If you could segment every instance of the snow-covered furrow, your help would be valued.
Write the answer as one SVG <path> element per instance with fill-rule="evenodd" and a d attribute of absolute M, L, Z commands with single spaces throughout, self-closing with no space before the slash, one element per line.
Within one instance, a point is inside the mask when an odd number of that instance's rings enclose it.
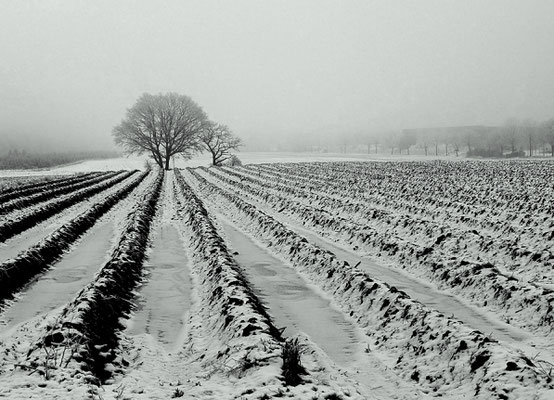
<path fill-rule="evenodd" d="M 0 204 L 5 203 L 14 199 L 33 196 L 39 193 L 50 190 L 92 179 L 101 175 L 107 175 L 107 173 L 97 172 L 92 172 L 85 174 L 81 174 L 74 177 L 67 177 L 56 179 L 48 179 L 44 177 L 37 183 L 29 185 L 24 185 L 21 187 L 16 187 L 10 190 L 0 191 Z"/>
<path fill-rule="evenodd" d="M 388 369 L 386 365 L 373 354 L 367 351 L 367 344 L 362 331 L 351 321 L 319 290 L 310 285 L 289 263 L 274 255 L 266 248 L 219 213 L 215 212 L 216 219 L 225 240 L 244 273 L 253 286 L 255 292 L 263 301 L 276 326 L 284 328 L 284 337 L 295 337 L 307 335 L 310 347 L 317 347 L 319 357 L 331 360 L 320 364 L 330 364 L 344 375 L 358 383 L 357 389 L 365 399 L 370 394 L 378 398 L 392 399 L 396 398 L 420 400 L 427 397 L 415 382 L 407 382 Z"/>
<path fill-rule="evenodd" d="M 544 187 L 552 180 L 554 165 L 548 161 L 520 161 L 491 162 L 481 161 L 403 163 L 399 162 L 379 163 L 338 163 L 322 164 L 304 163 L 298 165 L 298 170 L 293 176 L 299 173 L 323 177 L 330 182 L 329 187 L 345 182 L 350 183 L 341 190 L 347 189 L 353 196 L 379 204 L 390 204 L 390 200 L 397 201 L 396 206 L 405 207 L 412 213 L 417 209 L 422 212 L 437 217 L 445 216 L 472 224 L 476 227 L 493 231 L 502 231 L 508 228 L 513 231 L 525 235 L 525 227 L 533 226 L 537 229 L 549 229 L 548 220 L 546 226 L 544 218 L 550 216 L 554 210 L 548 194 L 549 189 Z"/>
<path fill-rule="evenodd" d="M 175 175 L 179 188 L 179 193 L 183 201 L 177 200 L 181 210 L 181 217 L 188 227 L 191 247 L 195 249 L 193 256 L 193 265 L 194 271 L 203 289 L 205 304 L 203 308 L 210 311 L 211 318 L 206 319 L 207 328 L 220 336 L 223 346 L 223 350 L 219 356 L 230 357 L 229 351 L 242 353 L 251 348 L 263 348 L 262 342 L 268 341 L 270 351 L 262 357 L 273 357 L 280 341 L 280 335 L 278 329 L 272 324 L 271 320 L 262 304 L 252 291 L 240 269 L 230 254 L 224 242 L 219 235 L 202 203 L 183 179 L 179 172 L 175 170 Z"/>
<path fill-rule="evenodd" d="M 550 379 L 542 372 L 540 365 L 535 365 L 529 357 L 502 345 L 479 332 L 469 329 L 462 324 L 422 305 L 396 289 L 367 275 L 357 268 L 341 262 L 331 253 L 318 248 L 283 225 L 226 189 L 215 186 L 196 173 L 191 171 L 205 196 L 215 203 L 226 204 L 226 215 L 234 215 L 239 223 L 252 234 L 281 256 L 288 258 L 292 264 L 333 297 L 346 313 L 354 317 L 372 339 L 376 350 L 388 353 L 397 360 L 393 367 L 406 378 L 414 380 L 438 394 L 471 393 L 477 398 L 494 398 L 513 399 L 541 394 L 546 399 L 553 389 Z"/>
<path fill-rule="evenodd" d="M 264 306 L 254 292 L 250 284 L 225 245 L 202 202 L 176 169 L 175 174 L 183 200 L 178 202 L 186 227 L 184 235 L 189 238 L 189 247 L 194 249 L 192 267 L 200 300 L 199 307 L 202 313 L 202 330 L 209 332 L 210 340 L 210 348 L 204 349 L 200 358 L 207 369 L 212 367 L 214 363 L 225 365 L 227 370 L 239 372 L 239 378 L 245 378 L 250 374 L 257 374 L 256 370 L 265 370 L 268 376 L 263 381 L 272 383 L 270 391 L 277 396 L 282 393 L 284 384 L 276 367 L 280 366 L 281 336 L 279 330 L 275 327 Z M 352 388 L 353 381 L 335 372 L 337 382 L 330 383 L 328 371 L 326 381 L 317 381 L 317 390 L 322 394 L 327 392 L 330 398 L 343 398 L 345 395 L 341 388 Z M 318 371 L 308 370 L 309 374 L 305 375 L 302 383 L 294 387 L 295 398 L 311 398 Z M 259 387 L 240 395 L 253 399 L 262 397 L 267 396 L 267 389 Z M 368 399 L 368 395 L 360 397 L 348 389 L 353 399 Z M 315 369 L 319 370 L 326 369 L 316 361 Z"/>
<path fill-rule="evenodd" d="M 23 195 L 6 202 L 0 203 L 0 215 L 4 215 L 14 210 L 19 210 L 43 202 L 47 201 L 56 197 L 77 191 L 85 187 L 93 185 L 100 182 L 105 181 L 121 172 L 113 172 L 111 173 L 97 174 L 96 176 L 88 177 L 86 179 L 74 181 L 67 184 L 62 184 L 50 186 L 40 189 L 35 193 Z"/>
<path fill-rule="evenodd" d="M 522 240 L 522 236 L 530 238 L 528 232 L 512 229 L 513 235 L 506 237 L 507 226 L 495 231 L 484 230 L 476 231 L 474 224 L 453 223 L 451 218 L 436 219 L 422 216 L 416 212 L 400 212 L 398 205 L 387 207 L 374 207 L 365 200 L 361 201 L 344 190 L 347 185 L 336 186 L 331 180 L 314 182 L 307 182 L 303 179 L 296 179 L 296 176 L 276 173 L 272 174 L 258 169 L 244 167 L 235 169 L 225 168 L 221 169 L 231 176 L 247 180 L 251 184 L 274 188 L 278 192 L 294 193 L 295 197 L 310 196 L 304 201 L 320 208 L 331 209 L 347 218 L 374 224 L 381 223 L 387 227 L 391 227 L 410 237 L 422 232 L 421 239 L 433 242 L 442 235 L 448 235 L 450 239 L 440 243 L 444 247 L 448 244 L 457 246 L 454 248 L 449 248 L 445 251 L 462 251 L 469 246 L 477 248 L 482 261 L 498 265 L 500 256 L 504 264 L 528 265 L 524 272 L 534 271 L 531 279 L 538 280 L 552 270 L 554 255 L 550 250 L 554 244 L 554 230 L 549 237 L 544 237 L 540 240 Z M 518 278 L 526 278 L 515 268 L 512 272 Z M 333 187 L 338 190 L 327 191 L 326 188 Z M 534 233 L 532 239 L 536 238 L 537 233 Z M 244 172 L 246 176 L 240 177 Z"/>
<path fill-rule="evenodd" d="M 356 249 L 362 249 L 382 258 L 384 254 L 389 261 L 393 260 L 401 267 L 414 274 L 437 283 L 441 288 L 450 290 L 455 294 L 463 297 L 500 315 L 506 321 L 516 326 L 549 335 L 554 334 L 554 315 L 551 310 L 554 299 L 554 292 L 545 287 L 520 280 L 513 276 L 500 271 L 492 264 L 464 258 L 463 254 L 459 256 L 452 256 L 448 251 L 441 249 L 439 240 L 427 246 L 417 243 L 416 236 L 400 236 L 392 229 L 378 229 L 368 225 L 361 225 L 343 217 L 333 216 L 333 212 L 311 207 L 267 191 L 261 186 L 256 187 L 232 180 L 227 180 L 221 175 L 211 174 L 224 182 L 265 202 L 274 209 L 283 212 L 309 227 L 328 237 L 338 240 Z M 442 234 L 442 239 L 448 239 L 448 235 Z"/>
<path fill-rule="evenodd" d="M 56 175 L 44 176 L 3 176 L 0 172 L 0 195 L 14 190 L 18 190 L 22 188 L 29 187 L 42 184 L 49 181 L 58 181 L 67 178 L 67 176 Z"/>
<path fill-rule="evenodd" d="M 534 355 L 545 363 L 554 363 L 554 350 L 550 342 L 551 338 L 533 334 L 502 321 L 498 317 L 479 306 L 471 305 L 458 296 L 438 289 L 436 286 L 424 279 L 419 279 L 399 268 L 395 262 L 378 264 L 374 261 L 375 257 L 370 257 L 363 253 L 352 249 L 352 246 L 338 243 L 336 238 L 328 236 L 311 227 L 307 227 L 296 219 L 275 210 L 262 200 L 258 199 L 247 193 L 237 191 L 235 186 L 225 185 L 229 190 L 234 191 L 264 212 L 272 216 L 312 242 L 323 249 L 333 252 L 342 260 L 346 260 L 352 265 L 357 265 L 363 271 L 405 292 L 411 297 L 429 307 L 459 320 L 468 326 L 485 333 L 496 339 L 528 354 Z M 223 185 L 208 174 L 200 174 L 215 185 Z"/>
<path fill-rule="evenodd" d="M 136 203 L 134 208 L 129 214 L 119 242 L 111 255 L 110 259 L 99 271 L 92 282 L 83 288 L 72 301 L 65 306 L 56 322 L 49 326 L 43 338 L 29 354 L 28 358 L 30 365 L 47 365 L 51 360 L 46 359 L 41 349 L 49 349 L 47 354 L 57 354 L 56 365 L 71 369 L 73 378 L 77 375 L 87 381 L 97 382 L 105 380 L 113 371 L 107 366 L 116 359 L 119 338 L 118 333 L 121 328 L 120 319 L 130 312 L 135 289 L 142 276 L 142 267 L 148 243 L 150 229 L 163 181 L 163 171 L 159 171 L 156 179 Z"/>
<path fill-rule="evenodd" d="M 82 189 L 74 193 L 65 195 L 60 198 L 17 212 L 9 214 L 4 222 L 0 224 L 0 242 L 3 242 L 12 237 L 66 209 L 71 206 L 80 202 L 96 194 L 104 191 L 108 189 L 112 186 L 126 179 L 138 171 L 123 172 L 106 181 L 100 182 L 88 188 Z"/>
<path fill-rule="evenodd" d="M 327 198 L 315 195 L 311 189 L 308 204 L 336 212 L 352 220 L 363 221 L 372 226 L 380 224 L 395 235 L 406 236 L 432 248 L 436 251 L 440 249 L 448 254 L 457 254 L 463 258 L 478 259 L 482 263 L 490 263 L 507 275 L 539 285 L 543 284 L 550 285 L 554 284 L 554 254 L 552 250 L 554 243 L 554 226 L 551 218 L 544 218 L 544 229 L 515 228 L 509 220 L 498 221 L 499 228 L 494 230 L 486 229 L 470 221 L 466 215 L 461 221 L 454 218 L 447 211 L 443 211 L 439 217 L 431 215 L 422 216 L 421 210 L 413 208 L 406 209 L 405 201 L 397 201 L 384 209 L 360 202 L 342 186 Z M 285 172 L 281 176 L 280 173 L 259 175 L 272 178 L 250 183 L 261 185 L 265 188 L 272 186 L 273 180 L 289 186 L 288 192 L 297 194 L 299 188 L 306 190 L 306 184 L 314 185 L 301 179 L 286 166 L 282 166 Z M 329 180 L 317 180 L 319 187 L 307 186 L 318 191 L 337 185 Z M 257 175 L 260 169 L 247 167 Z M 518 219 L 514 215 L 511 220 Z"/>
<path fill-rule="evenodd" d="M 99 202 L 90 206 L 87 211 L 62 226 L 36 245 L 13 259 L 0 264 L 0 284 L 3 289 L 0 295 L 0 301 L 4 301 L 9 298 L 26 284 L 35 276 L 49 268 L 51 264 L 58 260 L 67 249 L 95 224 L 97 220 L 135 189 L 149 172 L 144 172 L 128 182 L 126 186 Z"/>
<path fill-rule="evenodd" d="M 176 200 L 176 195 L 173 189 L 173 177 L 171 173 L 166 173 L 164 180 L 164 184 L 160 199 L 157 214 L 152 226 L 151 243 L 143 268 L 145 277 L 143 282 L 137 291 L 138 295 L 135 300 L 136 308 L 129 321 L 125 333 L 132 336 L 147 334 L 152 335 L 154 340 L 158 341 L 166 351 L 174 351 L 178 349 L 181 341 L 185 323 L 192 304 L 192 284 L 190 274 L 190 261 L 176 226 L 177 217 L 175 208 Z"/>
<path fill-rule="evenodd" d="M 504 233 L 508 229 L 521 235 L 526 236 L 526 226 L 535 225 L 535 229 L 550 229 L 544 220 L 552 209 L 547 199 L 548 195 L 543 189 L 545 183 L 552 179 L 552 165 L 547 162 L 534 162 L 527 164 L 520 162 L 495 162 L 491 164 L 483 161 L 475 162 L 442 163 L 425 162 L 421 163 L 331 163 L 327 164 L 301 163 L 296 165 L 296 171 L 291 171 L 287 165 L 273 166 L 282 169 L 286 178 L 293 179 L 298 176 L 313 178 L 313 183 L 302 179 L 303 183 L 308 185 L 321 184 L 322 188 L 333 189 L 355 198 L 394 209 L 401 208 L 410 213 L 426 215 L 430 218 L 446 218 L 457 221 L 463 225 L 470 225 L 481 230 L 490 230 L 492 235 L 499 231 Z M 490 203 L 498 198 L 504 198 L 503 202 Z"/>
<path fill-rule="evenodd" d="M 107 214 L 85 233 L 82 237 L 59 261 L 52 263 L 52 267 L 38 278 L 33 280 L 19 292 L 15 300 L 8 302 L 0 315 L 0 329 L 3 333 L 12 331 L 21 324 L 40 316 L 44 316 L 68 302 L 87 284 L 91 281 L 94 275 L 107 259 L 115 235 L 115 225 L 113 219 L 106 219 Z"/>
<path fill-rule="evenodd" d="M 356 330 L 348 320 L 339 312 L 332 307 L 329 300 L 324 298 L 306 283 L 296 271 L 268 252 L 226 219 L 220 214 L 216 214 L 218 226 L 220 226 L 225 241 L 242 271 L 253 286 L 253 290 L 268 308 L 276 326 L 285 328 L 284 336 L 293 336 L 303 332 L 315 343 L 336 363 L 345 366 L 351 364 L 359 353 L 363 352 Z"/>
<path fill-rule="evenodd" d="M 107 189 L 91 196 L 82 201 L 71 206 L 43 221 L 36 224 L 22 232 L 12 237 L 4 242 L 0 243 L 0 263 L 15 258 L 23 252 L 34 246 L 63 225 L 87 211 L 90 205 L 102 202 L 104 198 L 109 196 L 115 193 L 127 185 L 131 181 L 136 179 L 136 175 L 131 175 L 126 179 L 113 185 Z M 149 175 L 139 186 L 140 187 L 148 184 L 147 183 L 151 178 Z M 131 195 L 123 201 L 127 203 L 129 198 L 133 198 L 138 189 L 129 194 Z M 118 204 L 116 208 L 121 207 Z"/>

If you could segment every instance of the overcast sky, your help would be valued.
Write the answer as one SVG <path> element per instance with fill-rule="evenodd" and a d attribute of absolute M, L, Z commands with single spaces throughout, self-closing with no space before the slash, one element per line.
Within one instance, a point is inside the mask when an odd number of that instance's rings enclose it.
<path fill-rule="evenodd" d="M 66 146 L 77 143 L 98 147 L 111 146 L 111 130 L 142 93 L 176 92 L 191 96 L 215 121 L 228 124 L 240 137 L 303 134 L 317 132 L 336 134 L 353 131 L 478 124 L 501 124 L 509 117 L 544 119 L 554 117 L 554 0 L 404 1 L 319 1 L 183 1 L 52 1 L 0 0 L 0 135 L 33 133 L 52 141 L 62 138 Z"/>

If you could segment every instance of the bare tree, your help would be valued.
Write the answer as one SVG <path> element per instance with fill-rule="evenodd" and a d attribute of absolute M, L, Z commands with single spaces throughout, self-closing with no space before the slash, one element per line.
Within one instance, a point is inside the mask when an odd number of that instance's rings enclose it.
<path fill-rule="evenodd" d="M 172 93 L 153 95 L 144 93 L 127 112 L 125 117 L 120 124 L 113 129 L 113 134 L 116 144 L 120 145 L 130 154 L 150 154 L 160 167 L 169 170 L 171 156 L 179 155 L 189 157 L 201 148 L 199 142 L 200 134 L 208 119 L 200 106 L 187 96 Z"/>
<path fill-rule="evenodd" d="M 554 118 L 552 118 L 544 123 L 544 132 L 545 130 L 544 138 L 546 142 L 550 145 L 551 155 L 553 158 L 554 156 Z"/>
<path fill-rule="evenodd" d="M 404 130 L 398 138 L 398 146 L 400 155 L 405 148 L 407 154 L 409 155 L 410 153 L 410 147 L 411 147 L 417 143 L 417 138 L 415 134 L 409 131 L 405 130 Z"/>
<path fill-rule="evenodd" d="M 533 157 L 533 152 L 536 146 L 537 138 L 537 124 L 534 120 L 526 119 L 521 122 L 521 130 L 522 134 L 526 135 L 528 140 L 529 152 L 529 157 Z"/>
<path fill-rule="evenodd" d="M 516 118 L 511 118 L 506 121 L 504 127 L 505 135 L 507 140 L 510 145 L 512 154 L 516 153 L 517 149 L 518 142 L 520 137 L 520 123 Z"/>
<path fill-rule="evenodd" d="M 237 150 L 242 144 L 241 139 L 233 135 L 228 127 L 224 125 L 212 123 L 210 123 L 205 126 L 201 135 L 200 140 L 206 150 L 210 152 L 212 156 L 212 164 L 215 166 L 219 166 L 229 158 L 231 150 Z"/>

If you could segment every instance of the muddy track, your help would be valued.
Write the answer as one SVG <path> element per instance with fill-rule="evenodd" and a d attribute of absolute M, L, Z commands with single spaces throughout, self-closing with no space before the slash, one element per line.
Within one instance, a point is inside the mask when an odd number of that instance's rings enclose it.
<path fill-rule="evenodd" d="M 123 172 L 111 179 L 97 183 L 89 188 L 83 189 L 75 193 L 66 195 L 59 199 L 51 202 L 31 208 L 28 212 L 22 214 L 13 219 L 9 219 L 0 225 L 0 242 L 3 242 L 10 238 L 51 217 L 59 213 L 65 209 L 109 188 L 114 185 L 128 178 L 138 171 Z"/>
<path fill-rule="evenodd" d="M 552 389 L 552 384 L 547 377 L 542 375 L 540 366 L 534 365 L 530 358 L 503 346 L 479 332 L 470 330 L 462 324 L 426 307 L 394 288 L 337 259 L 334 254 L 323 250 L 313 245 L 271 217 L 229 191 L 213 185 L 192 170 L 191 174 L 197 181 L 205 199 L 210 199 L 213 203 L 224 204 L 227 211 L 238 215 L 245 229 L 264 242 L 275 252 L 288 260 L 328 293 L 367 330 L 367 335 L 374 339 L 377 349 L 398 357 L 394 368 L 407 379 L 411 379 L 435 391 L 449 390 L 454 391 L 468 385 L 472 386 L 475 394 L 481 398 L 518 398 L 521 394 Z M 514 382 L 521 382 L 521 386 L 513 388 Z M 499 388 L 512 387 L 506 392 Z"/>
<path fill-rule="evenodd" d="M 450 290 L 454 293 L 505 317 L 508 323 L 548 336 L 554 332 L 554 315 L 551 310 L 554 299 L 554 293 L 546 288 L 520 280 L 513 276 L 504 274 L 491 264 L 472 261 L 461 258 L 449 257 L 434 246 L 429 247 L 421 246 L 410 240 L 398 236 L 393 232 L 377 230 L 371 226 L 358 224 L 340 216 L 335 216 L 329 211 L 321 210 L 267 191 L 264 187 L 239 182 L 208 170 L 210 175 L 234 188 L 265 202 L 273 209 L 283 212 L 307 227 L 314 229 L 329 238 L 338 238 L 344 243 L 354 248 L 384 254 L 396 261 L 399 266 L 415 274 L 422 274 L 425 278 Z M 530 310 L 534 312 L 521 312 Z"/>
<path fill-rule="evenodd" d="M 133 292 L 142 277 L 142 266 L 148 244 L 150 226 L 154 216 L 163 181 L 163 172 L 160 171 L 155 181 L 138 202 L 135 208 L 129 215 L 118 246 L 113 252 L 110 259 L 102 268 L 92 283 L 83 288 L 76 298 L 65 307 L 55 324 L 49 327 L 43 339 L 30 355 L 31 364 L 41 359 L 40 349 L 48 348 L 63 355 L 67 359 L 59 361 L 67 366 L 73 361 L 78 364 L 72 366 L 82 372 L 89 381 L 98 383 L 105 380 L 111 375 L 111 371 L 105 367 L 115 360 L 119 338 L 118 333 L 122 327 L 119 320 L 132 310 Z"/>
<path fill-rule="evenodd" d="M 65 251 L 89 229 L 95 224 L 98 219 L 131 193 L 144 179 L 149 172 L 144 172 L 116 192 L 101 201 L 94 204 L 85 212 L 62 226 L 39 243 L 13 259 L 0 264 L 0 285 L 3 289 L 0 295 L 0 304 L 11 297 L 34 277 L 49 268 L 51 264 L 58 260 Z"/>

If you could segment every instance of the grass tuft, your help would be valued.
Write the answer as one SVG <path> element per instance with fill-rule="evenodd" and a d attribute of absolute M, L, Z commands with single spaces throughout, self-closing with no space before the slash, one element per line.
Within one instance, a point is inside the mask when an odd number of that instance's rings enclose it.
<path fill-rule="evenodd" d="M 297 337 L 286 341 L 282 349 L 282 372 L 285 383 L 287 385 L 295 386 L 302 383 L 301 375 L 305 375 L 306 371 L 301 362 L 301 356 L 303 351 L 303 347 L 299 342 Z"/>

